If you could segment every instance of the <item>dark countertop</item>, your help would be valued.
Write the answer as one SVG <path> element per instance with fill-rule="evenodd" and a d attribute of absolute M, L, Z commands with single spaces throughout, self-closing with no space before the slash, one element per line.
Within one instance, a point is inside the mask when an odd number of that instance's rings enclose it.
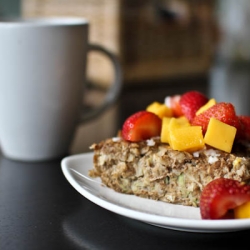
<path fill-rule="evenodd" d="M 250 230 L 230 233 L 192 233 L 160 228 L 115 214 L 96 205 L 82 196 L 66 181 L 61 169 L 61 158 L 46 162 L 32 163 L 13 161 L 0 155 L 0 250 L 25 249 L 25 250 L 46 249 L 104 249 L 111 250 L 144 249 L 204 249 L 235 249 L 235 244 L 246 244 Z M 103 117 L 108 119 L 118 112 L 118 117 L 117 128 L 127 114 L 147 104 L 149 99 L 155 99 L 151 88 L 136 89 L 131 87 L 124 89 L 118 106 L 106 112 Z M 85 138 L 84 130 L 93 125 L 88 125 L 79 129 L 72 147 L 70 154 L 85 152 L 91 139 Z M 155 92 L 155 96 L 166 96 L 165 92 L 172 93 L 174 88 L 169 91 L 163 87 Z M 99 140 L 113 131 L 105 131 L 104 135 L 100 134 L 94 139 Z M 93 121 L 94 125 L 99 127 L 99 121 Z M 131 103 L 136 96 L 141 96 L 135 102 Z M 114 127 L 113 132 L 118 129 Z"/>

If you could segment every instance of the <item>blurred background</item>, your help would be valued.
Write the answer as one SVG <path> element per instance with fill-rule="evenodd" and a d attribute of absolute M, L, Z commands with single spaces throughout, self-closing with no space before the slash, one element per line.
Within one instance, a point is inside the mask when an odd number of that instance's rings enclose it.
<path fill-rule="evenodd" d="M 83 137 L 86 145 L 115 134 L 122 124 L 125 118 L 134 112 L 144 109 L 150 103 L 154 101 L 163 102 L 166 96 L 176 94 L 195 89 L 204 93 L 210 97 L 214 97 L 219 101 L 225 101 L 232 102 L 235 106 L 238 114 L 250 115 L 250 101 L 248 97 L 250 86 L 250 30 L 248 26 L 250 19 L 250 0 L 108 0 L 0 0 L 0 16 L 44 17 L 49 16 L 74 16 L 87 18 L 90 22 L 90 41 L 103 45 L 119 57 L 122 65 L 124 81 L 124 87 L 117 105 L 112 108 L 96 121 L 80 126 L 78 134 L 71 151 L 75 153 L 88 149 L 82 145 Z M 113 77 L 112 67 L 106 59 L 100 55 L 94 53 L 89 55 L 88 74 L 88 79 L 96 86 L 87 97 L 88 105 L 97 105 L 101 100 Z M 85 131 L 94 130 L 92 137 L 86 136 Z"/>

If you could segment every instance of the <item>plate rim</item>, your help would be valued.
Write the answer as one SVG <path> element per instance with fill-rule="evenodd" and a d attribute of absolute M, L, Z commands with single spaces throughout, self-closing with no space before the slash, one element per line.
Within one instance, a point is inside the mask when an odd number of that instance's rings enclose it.
<path fill-rule="evenodd" d="M 72 169 L 69 165 L 72 161 L 83 160 L 83 166 L 86 159 L 90 160 L 90 157 L 93 157 L 94 153 L 92 152 L 86 152 L 88 153 L 83 153 L 72 155 L 65 157 L 61 160 L 61 168 L 64 175 L 66 179 L 76 191 L 77 191 L 83 196 L 97 205 L 103 208 L 120 215 L 133 219 L 148 223 L 156 226 L 184 231 L 203 232 L 228 232 L 244 230 L 250 229 L 250 219 L 240 219 L 210 220 L 194 219 L 163 216 L 147 213 L 141 211 L 137 211 L 130 208 L 123 207 L 108 201 L 99 198 L 87 190 L 79 184 L 72 174 Z"/>

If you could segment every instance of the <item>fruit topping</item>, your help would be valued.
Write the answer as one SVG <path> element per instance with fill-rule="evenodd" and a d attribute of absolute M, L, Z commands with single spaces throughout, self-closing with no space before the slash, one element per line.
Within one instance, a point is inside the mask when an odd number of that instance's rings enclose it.
<path fill-rule="evenodd" d="M 240 125 L 240 127 L 237 133 L 238 139 L 245 140 L 250 140 L 250 116 L 238 116 L 239 121 Z"/>
<path fill-rule="evenodd" d="M 204 141 L 201 128 L 200 126 L 183 126 L 185 127 L 170 130 L 169 139 L 169 143 L 171 147 L 175 150 L 193 152 L 193 151 L 197 151 L 203 148 L 204 146 Z"/>
<path fill-rule="evenodd" d="M 157 115 L 151 112 L 147 111 L 139 111 L 126 119 L 123 125 L 121 133 L 123 138 L 124 139 L 128 141 L 135 142 L 143 140 L 150 139 L 151 137 L 160 136 L 161 131 L 162 121 Z"/>
<path fill-rule="evenodd" d="M 182 116 L 177 118 L 173 117 L 164 117 L 162 121 L 161 139 L 162 142 L 169 143 L 170 145 L 170 133 L 171 133 L 175 130 L 179 128 L 186 127 L 186 126 L 190 126 L 190 124 L 186 117 Z"/>
<path fill-rule="evenodd" d="M 211 107 L 216 104 L 216 100 L 213 98 L 209 100 L 206 104 L 201 107 L 200 108 L 196 113 L 196 115 L 198 115 L 205 111 Z"/>
<path fill-rule="evenodd" d="M 169 143 L 171 147 L 175 150 L 185 151 L 183 150 L 185 150 L 190 152 L 199 150 L 203 148 L 204 146 L 204 141 L 202 131 L 200 126 L 191 126 L 189 122 L 186 117 L 182 116 L 181 117 L 175 118 L 176 117 L 168 118 L 163 118 L 162 128 L 161 135 L 161 141 L 167 143 Z"/>
<path fill-rule="evenodd" d="M 130 141 L 138 141 L 148 139 L 154 136 L 160 136 L 161 142 L 169 144 L 172 148 L 176 150 L 193 152 L 195 150 L 199 150 L 206 145 L 230 153 L 233 147 L 235 141 L 239 140 L 250 141 L 250 116 L 238 116 L 235 111 L 233 104 L 224 102 L 217 103 L 213 97 L 209 99 L 203 94 L 197 91 L 192 90 L 180 95 L 167 96 L 163 103 L 155 101 L 146 107 L 145 113 L 138 112 L 126 120 L 123 126 L 122 133 L 123 139 Z M 201 129 L 202 135 L 200 133 Z"/>
<path fill-rule="evenodd" d="M 164 117 L 162 120 L 161 138 L 161 142 L 165 143 L 169 143 L 169 126 L 171 119 L 174 119 L 169 117 Z"/>
<path fill-rule="evenodd" d="M 146 112 L 147 111 L 154 113 L 160 117 L 162 119 L 164 117 L 171 117 L 172 115 L 172 110 L 163 103 L 155 102 L 152 103 L 146 108 Z"/>
<path fill-rule="evenodd" d="M 236 219 L 250 218 L 250 201 L 247 202 L 239 206 L 234 209 L 234 214 Z"/>
<path fill-rule="evenodd" d="M 240 128 L 240 123 L 238 118 L 236 114 L 234 106 L 230 103 L 221 102 L 214 105 L 205 111 L 198 115 L 194 117 L 194 118 L 191 123 L 192 125 L 197 126 L 202 126 L 203 134 L 205 134 L 206 133 L 209 122 L 212 117 L 218 120 L 236 128 L 236 129 Z"/>
<path fill-rule="evenodd" d="M 204 139 L 204 141 L 206 144 L 229 153 L 231 152 L 234 141 L 236 134 L 237 129 L 234 127 L 220 121 L 212 117 L 209 122 L 206 133 Z"/>
<path fill-rule="evenodd" d="M 219 178 L 212 181 L 205 186 L 201 194 L 200 201 L 200 211 L 202 219 L 225 219 L 234 218 L 234 210 L 245 203 L 250 201 L 250 186 L 235 180 L 231 179 Z"/>
<path fill-rule="evenodd" d="M 197 91 L 190 91 L 183 94 L 180 99 L 180 105 L 182 113 L 184 114 L 189 121 L 192 121 L 195 116 L 197 111 L 204 105 L 208 102 L 208 98 L 203 94 Z"/>
<path fill-rule="evenodd" d="M 183 116 L 182 109 L 181 111 L 180 101 L 181 95 L 175 95 L 171 96 L 167 96 L 165 99 L 165 105 L 171 109 L 174 117 L 178 117 Z"/>

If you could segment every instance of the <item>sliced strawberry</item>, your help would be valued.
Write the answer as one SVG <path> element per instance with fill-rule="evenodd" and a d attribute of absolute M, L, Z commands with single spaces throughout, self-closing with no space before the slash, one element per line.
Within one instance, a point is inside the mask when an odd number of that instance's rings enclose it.
<path fill-rule="evenodd" d="M 183 94 L 180 99 L 180 105 L 182 112 L 186 117 L 191 122 L 194 117 L 196 112 L 199 108 L 207 103 L 208 99 L 205 95 L 197 91 L 190 91 Z"/>
<path fill-rule="evenodd" d="M 236 114 L 234 106 L 230 103 L 221 102 L 214 105 L 205 111 L 198 115 L 194 117 L 195 118 L 191 121 L 191 125 L 198 126 L 202 126 L 203 133 L 205 134 L 209 122 L 211 117 L 213 117 L 220 121 L 232 126 L 233 126 L 237 129 L 241 128 L 240 127 L 240 123 L 238 118 Z"/>
<path fill-rule="evenodd" d="M 223 178 L 219 178 L 212 181 L 205 186 L 201 194 L 200 201 L 200 211 L 202 219 L 214 219 L 233 218 L 232 210 L 246 202 L 250 201 L 250 186 L 235 180 Z"/>
<path fill-rule="evenodd" d="M 240 123 L 240 127 L 238 131 L 237 132 L 237 139 L 246 140 L 250 141 L 250 116 L 238 116 L 239 121 Z"/>
<path fill-rule="evenodd" d="M 172 96 L 167 96 L 165 99 L 165 105 L 171 109 L 173 113 L 174 118 L 175 117 L 178 117 L 183 116 L 183 115 L 180 104 L 181 95 L 174 95 Z"/>
<path fill-rule="evenodd" d="M 127 118 L 123 125 L 122 130 L 122 136 L 124 140 L 135 142 L 148 139 L 155 136 L 160 136 L 161 130 L 162 121 L 158 116 L 151 112 L 145 111 L 140 111 L 136 113 Z"/>

